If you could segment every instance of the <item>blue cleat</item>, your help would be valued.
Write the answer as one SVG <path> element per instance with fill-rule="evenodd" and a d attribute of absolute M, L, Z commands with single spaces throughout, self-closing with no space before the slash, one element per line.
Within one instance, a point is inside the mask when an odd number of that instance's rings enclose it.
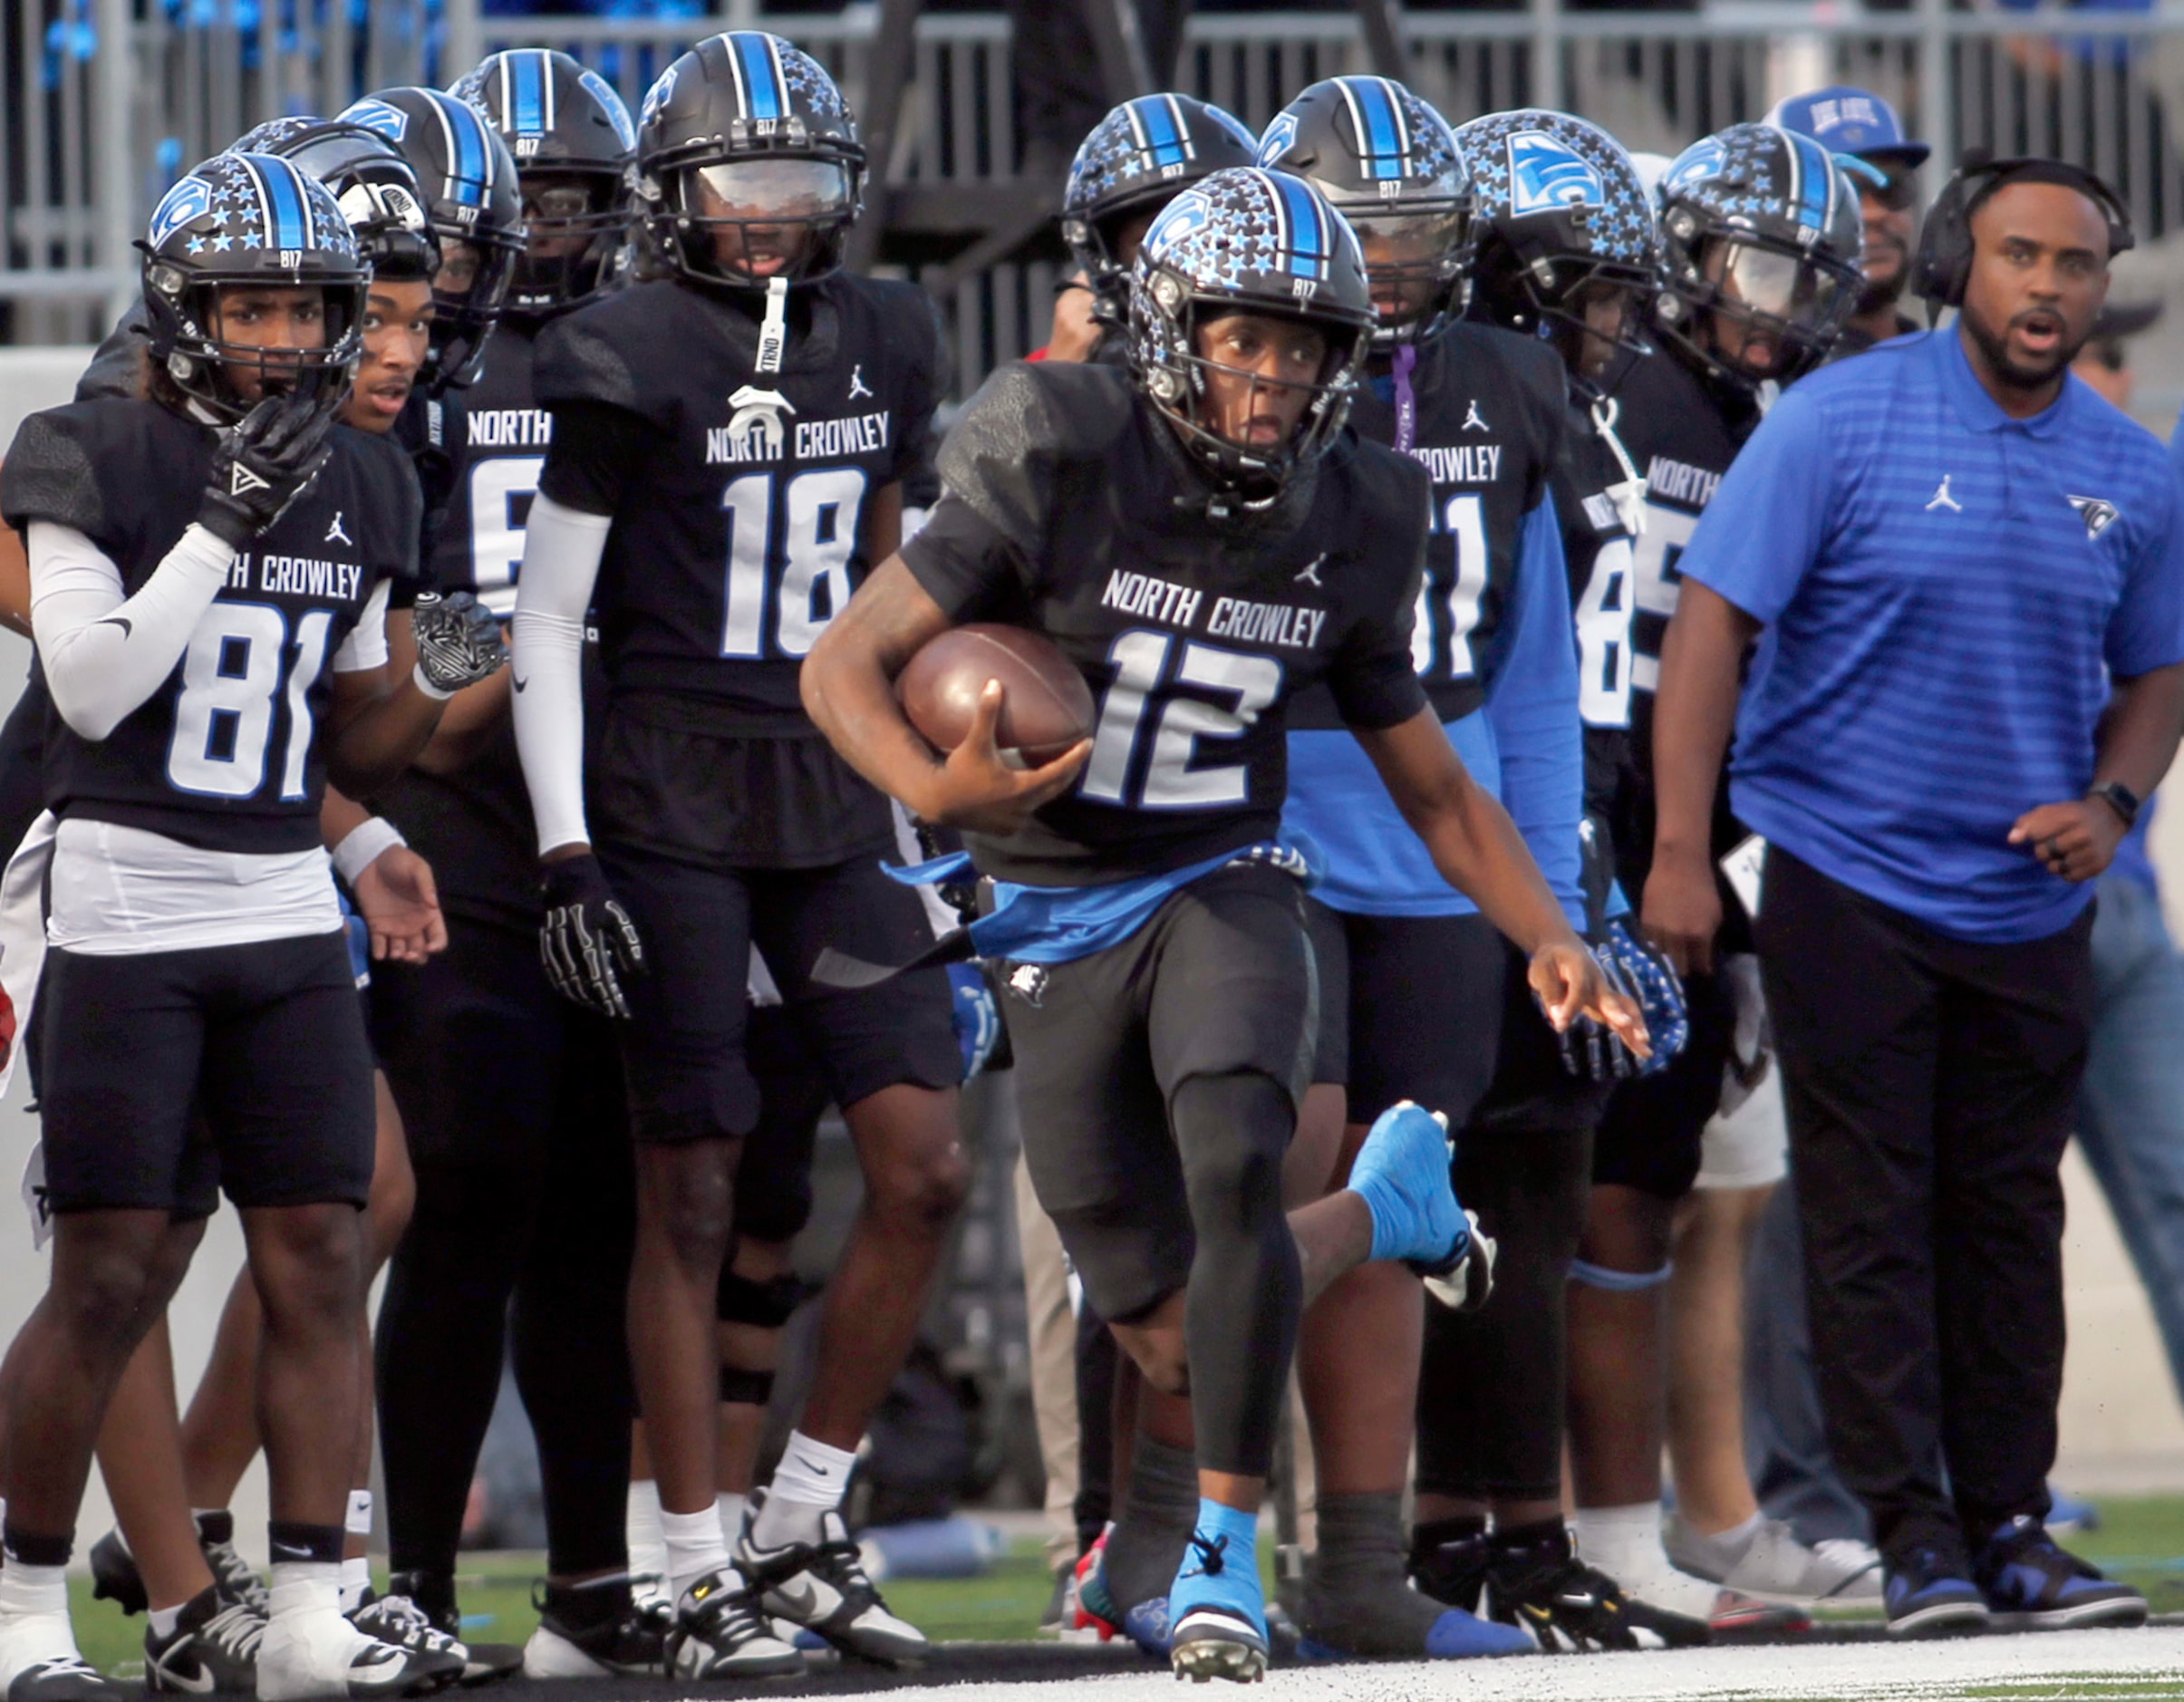
<path fill-rule="evenodd" d="M 1888 1634 L 1894 1637 L 1935 1637 L 1980 1632 L 1988 1629 L 1992 1618 L 1983 1591 L 1972 1582 L 1961 1555 L 1929 1547 L 1886 1562 L 1884 1595 Z"/>
<path fill-rule="evenodd" d="M 1150 1598 L 1124 1611 L 1121 1630 L 1144 1654 L 1153 1658 L 1165 1660 L 1171 1657 L 1174 1640 L 1169 1598 L 1164 1595 Z"/>
<path fill-rule="evenodd" d="M 1243 1684 L 1263 1678 L 1269 1645 L 1265 1604 L 1257 1562 L 1255 1514 L 1201 1498 L 1199 1519 L 1166 1603 L 1174 1631 L 1170 1658 L 1175 1675 L 1204 1683 L 1217 1677 Z"/>
<path fill-rule="evenodd" d="M 1483 1304 L 1491 1287 L 1493 1243 L 1476 1231 L 1475 1221 L 1458 1205 L 1450 1182 L 1452 1146 L 1445 1117 L 1406 1099 L 1380 1114 L 1353 1163 L 1348 1187 L 1366 1201 L 1373 1221 L 1372 1260 L 1400 1260 L 1428 1281 L 1437 1298 L 1461 1312 Z"/>
<path fill-rule="evenodd" d="M 2048 1629 L 2141 1625 L 2148 1616 L 2148 1603 L 2135 1589 L 2107 1579 L 2095 1567 L 2059 1547 L 2038 1518 L 2019 1515 L 1997 1530 L 1982 1549 L 1971 1570 L 1997 1629 Z"/>

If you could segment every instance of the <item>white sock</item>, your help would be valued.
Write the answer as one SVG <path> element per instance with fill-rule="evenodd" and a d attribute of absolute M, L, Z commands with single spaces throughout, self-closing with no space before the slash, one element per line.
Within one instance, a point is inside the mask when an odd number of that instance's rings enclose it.
<path fill-rule="evenodd" d="M 749 1501 L 744 1494 L 733 1492 L 720 1492 L 716 1496 L 716 1508 L 725 1540 L 732 1549 L 740 1537 Z"/>
<path fill-rule="evenodd" d="M 691 1513 L 678 1513 L 662 1507 L 660 1522 L 667 1555 L 667 1570 L 672 1591 L 678 1601 L 688 1588 L 710 1573 L 726 1569 L 731 1561 L 716 1507 L 709 1506 Z"/>
<path fill-rule="evenodd" d="M 639 1478 L 631 1482 L 625 1504 L 625 1533 L 630 1571 L 634 1575 L 666 1576 L 667 1558 L 662 1529 L 662 1510 L 655 1481 Z"/>
<path fill-rule="evenodd" d="M 65 1567 L 34 1566 L 14 1561 L 0 1568 L 0 1687 L 43 1661 L 80 1658 L 70 1620 Z"/>
<path fill-rule="evenodd" d="M 1741 1557 L 1759 1531 L 1763 1521 L 1763 1513 L 1756 1511 L 1744 1521 L 1734 1526 L 1704 1538 L 1707 1542 L 1720 1546 L 1725 1552 L 1732 1552 Z"/>
<path fill-rule="evenodd" d="M 185 1603 L 166 1609 L 148 1609 L 148 1624 L 152 1633 L 163 1639 L 173 1636 Z"/>
<path fill-rule="evenodd" d="M 344 1530 L 347 1534 L 354 1536 L 369 1536 L 372 1531 L 374 1503 L 372 1492 L 368 1488 L 358 1488 L 349 1492 Z"/>
<path fill-rule="evenodd" d="M 364 1598 L 371 1588 L 370 1562 L 367 1556 L 347 1557 L 342 1562 L 340 1571 L 340 1610 L 345 1614 L 353 1613 L 363 1604 Z"/>
<path fill-rule="evenodd" d="M 823 1540 L 823 1514 L 840 1506 L 855 1455 L 812 1439 L 798 1430 L 792 1431 L 753 1527 L 753 1542 L 760 1548 L 771 1549 L 799 1542 L 815 1542 Z"/>

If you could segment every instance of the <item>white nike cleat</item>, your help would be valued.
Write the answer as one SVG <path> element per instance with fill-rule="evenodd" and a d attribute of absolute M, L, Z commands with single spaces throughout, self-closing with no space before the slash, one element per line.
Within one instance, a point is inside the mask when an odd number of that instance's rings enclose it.
<path fill-rule="evenodd" d="M 863 1567 L 858 1550 L 838 1512 L 828 1510 L 821 1516 L 822 1541 L 817 1543 L 796 1542 L 762 1550 L 752 1538 L 766 1491 L 753 1490 L 736 1552 L 736 1565 L 763 1595 L 766 1612 L 809 1629 L 844 1651 L 886 1666 L 922 1659 L 932 1649 L 924 1634 L 890 1612 Z"/>
<path fill-rule="evenodd" d="M 333 1608 L 325 1610 L 276 1614 L 269 1622 L 257 1653 L 256 1694 L 261 1702 L 297 1702 L 318 1697 L 352 1698 L 352 1702 L 401 1697 L 427 1677 L 418 1658 L 410 1651 L 364 1633 Z"/>

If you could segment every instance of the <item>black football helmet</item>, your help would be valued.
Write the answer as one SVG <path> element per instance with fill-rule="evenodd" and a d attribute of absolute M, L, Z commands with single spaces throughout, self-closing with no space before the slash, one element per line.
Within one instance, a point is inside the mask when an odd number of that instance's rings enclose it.
<path fill-rule="evenodd" d="M 1308 178 L 1346 215 L 1358 233 L 1381 314 L 1374 340 L 1378 347 L 1428 339 L 1464 310 L 1474 197 L 1469 168 L 1446 122 L 1434 108 L 1397 82 L 1372 75 L 1344 75 L 1311 84 L 1270 121 L 1261 141 L 1258 163 Z"/>
<path fill-rule="evenodd" d="M 1147 232 L 1130 276 L 1126 360 L 1137 387 L 1170 422 L 1215 488 L 1254 507 L 1275 498 L 1292 472 L 1319 457 L 1342 427 L 1375 323 L 1372 296 L 1356 233 L 1324 195 L 1306 180 L 1283 172 L 1242 167 L 1215 173 L 1168 202 Z M 1301 419 L 1288 443 L 1262 449 L 1239 444 L 1211 430 L 1201 418 L 1212 362 L 1199 353 L 1195 333 L 1207 322 L 1241 312 L 1304 320 L 1324 333 L 1328 351 Z"/>
<path fill-rule="evenodd" d="M 564 52 L 527 47 L 496 53 L 452 86 L 450 92 L 481 111 L 506 142 L 517 169 L 528 247 L 517 266 L 506 305 L 508 313 L 537 321 L 585 304 L 615 285 L 633 225 L 635 129 L 626 106 L 610 83 Z"/>
<path fill-rule="evenodd" d="M 1475 193 L 1474 308 L 1496 324 L 1560 341 L 1573 373 L 1584 331 L 1580 303 L 1603 285 L 1630 292 L 1619 343 L 1635 353 L 1647 350 L 1638 330 L 1648 321 L 1659 284 L 1659 243 L 1651 201 L 1627 151 L 1600 127 L 1558 111 L 1522 109 L 1474 119 L 1454 132 L 1471 169 Z"/>
<path fill-rule="evenodd" d="M 1135 98 L 1114 108 L 1087 134 L 1076 154 L 1065 186 L 1062 234 L 1098 297 L 1119 312 L 1126 302 L 1128 266 L 1117 251 L 1117 233 L 1133 219 L 1155 213 L 1175 195 L 1219 169 L 1251 166 L 1258 145 L 1246 125 L 1218 106 L 1178 93 L 1157 93 Z"/>
<path fill-rule="evenodd" d="M 269 121 L 245 133 L 227 151 L 266 153 L 287 159 L 325 186 L 333 196 L 377 278 L 430 282 L 440 268 L 440 256 L 417 173 L 405 158 L 381 133 L 345 121 L 292 116 Z"/>
<path fill-rule="evenodd" d="M 209 419 L 233 423 L 256 404 L 235 385 L 234 370 L 247 365 L 257 372 L 264 392 L 308 392 L 332 411 L 345 398 L 362 353 L 360 330 L 372 270 L 329 190 L 291 160 L 267 154 L 227 152 L 203 163 L 174 183 L 156 207 L 143 241 L 142 288 L 151 362 L 169 382 Z M 319 288 L 324 304 L 324 333 L 321 346 L 252 348 L 221 340 L 219 292 L 247 285 Z"/>
<path fill-rule="evenodd" d="M 814 283 L 839 269 L 848 230 L 859 213 L 865 157 L 853 117 L 832 77 L 816 60 L 780 37 L 759 31 L 734 31 L 710 36 L 669 65 L 646 94 L 639 120 L 638 192 L 652 249 L 660 262 L 688 281 L 715 286 L 763 290 L 778 276 L 794 285 Z"/>
<path fill-rule="evenodd" d="M 418 87 L 386 89 L 358 101 L 338 116 L 383 136 L 412 165 L 425 193 L 430 223 L 442 250 L 442 269 L 436 279 L 431 369 L 426 380 L 430 392 L 468 385 L 476 379 L 488 334 L 498 318 L 525 244 L 517 169 L 506 145 L 474 106 L 440 91 Z"/>
<path fill-rule="evenodd" d="M 1667 285 L 1654 309 L 1658 330 L 1715 377 L 1750 388 L 1767 379 L 1788 382 L 1824 362 L 1862 294 L 1863 228 L 1860 196 L 1827 149 L 1810 137 L 1763 123 L 1743 123 L 1699 140 L 1671 162 L 1657 187 Z M 1719 334 L 1724 320 L 1741 326 L 1742 356 L 1732 357 Z"/>

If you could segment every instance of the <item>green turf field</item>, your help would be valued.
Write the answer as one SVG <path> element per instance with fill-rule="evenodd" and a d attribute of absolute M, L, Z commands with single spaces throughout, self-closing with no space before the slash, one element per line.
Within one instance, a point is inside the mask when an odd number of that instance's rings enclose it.
<path fill-rule="evenodd" d="M 1052 1586 L 1035 1542 L 1022 1541 L 986 1575 L 973 1580 L 947 1581 L 894 1581 L 884 1586 L 892 1608 L 939 1640 L 1031 1638 Z M 2068 1545 L 2145 1591 L 2155 1613 L 2184 1611 L 2184 1495 L 2102 1500 L 2101 1529 L 2064 1539 Z M 522 1643 L 536 1621 L 529 1593 L 541 1557 L 516 1552 L 468 1555 L 460 1589 L 466 1635 L 475 1640 Z M 79 1579 L 73 1590 L 79 1642 L 88 1660 L 110 1672 L 132 1676 L 140 1667 L 143 1620 L 126 1620 L 111 1603 L 92 1601 L 88 1579 Z M 2136 1698 L 2158 1694 L 2133 1680 L 2092 1680 L 2059 1689 L 2053 1679 L 1967 1690 L 1967 1698 L 2041 1702 L 2050 1697 Z M 2173 1684 L 2158 1692 L 2173 1696 Z"/>

